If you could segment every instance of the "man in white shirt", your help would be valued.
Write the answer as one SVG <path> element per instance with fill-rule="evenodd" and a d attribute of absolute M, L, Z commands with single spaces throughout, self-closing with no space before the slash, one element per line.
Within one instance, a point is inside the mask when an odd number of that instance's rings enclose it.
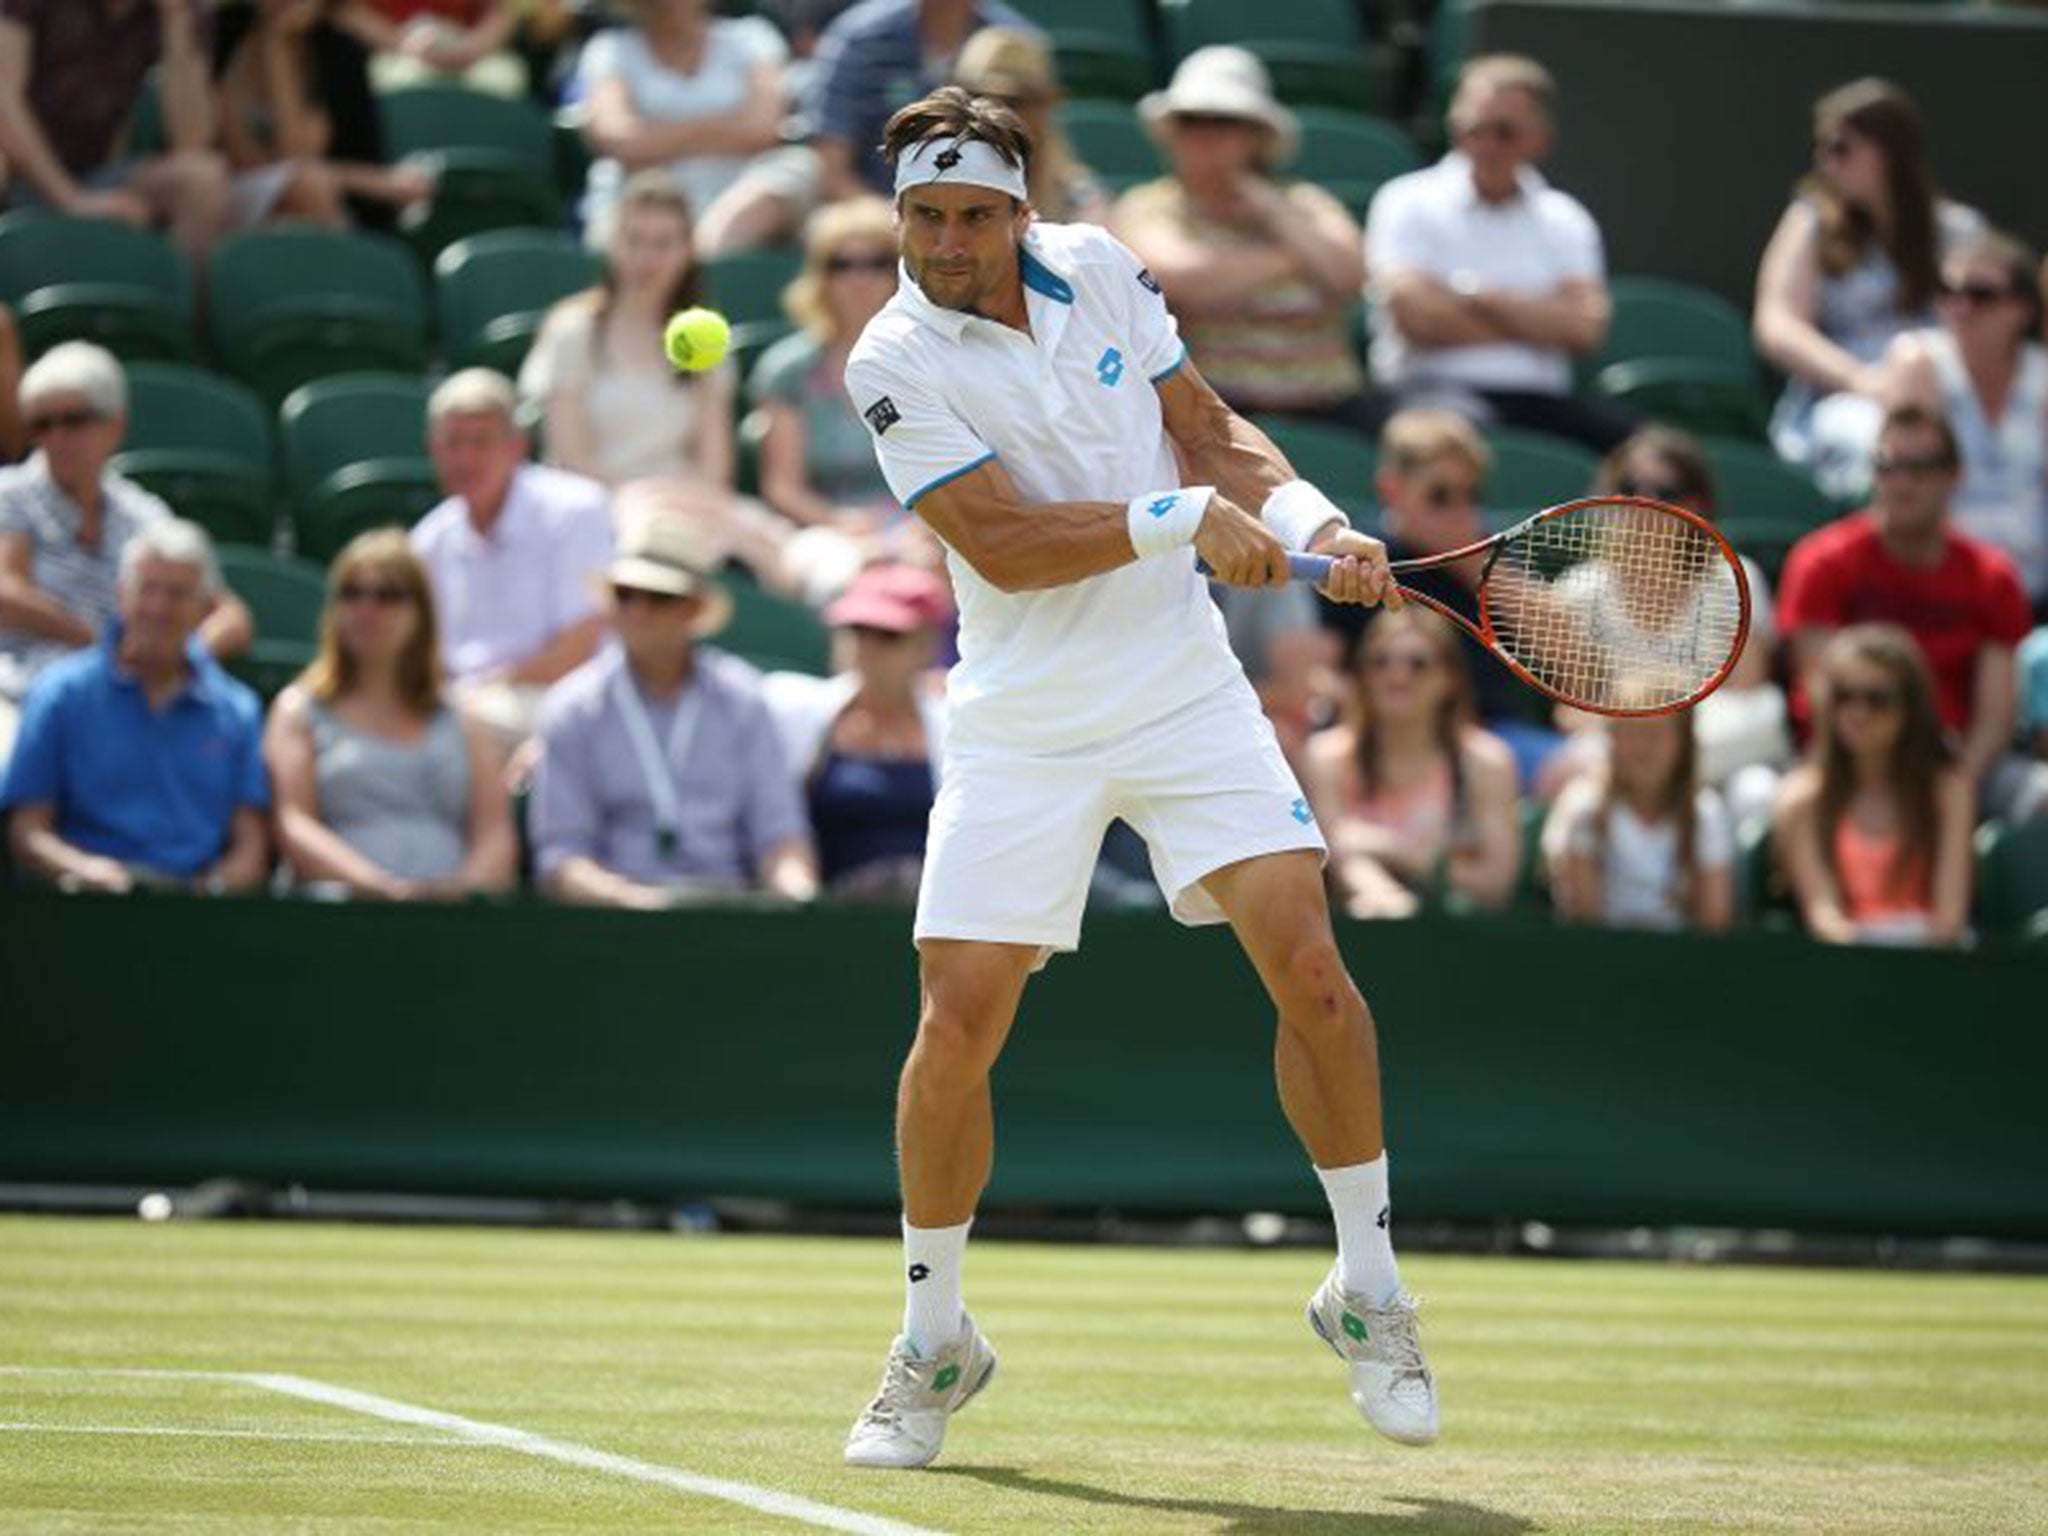
<path fill-rule="evenodd" d="M 488 369 L 459 371 L 437 388 L 429 402 L 429 450 L 448 497 L 415 526 L 411 539 L 432 580 L 443 657 L 463 709 L 491 730 L 508 752 L 534 734 L 544 690 L 594 656 L 605 630 L 599 597 L 614 545 L 607 490 L 595 480 L 527 462 L 527 438 L 515 422 L 516 398 L 510 381 Z"/>
<path fill-rule="evenodd" d="M 966 1234 L 993 1157 L 989 1077 L 1031 974 L 1051 951 L 1076 948 L 1090 867 L 1110 818 L 1121 816 L 1146 839 L 1160 884 L 1182 922 L 1230 922 L 1280 1010 L 1277 1065 L 1283 1102 L 1329 1193 L 1339 1232 L 1339 1262 L 1309 1305 L 1311 1325 L 1350 1366 L 1354 1401 L 1381 1432 L 1412 1444 L 1435 1438 L 1436 1396 L 1391 1250 L 1373 1022 L 1334 944 L 1322 881 L 1323 839 L 1225 638 L 1194 555 L 1234 586 L 1283 582 L 1290 548 L 1338 556 L 1324 589 L 1337 601 L 1377 601 L 1393 592 L 1381 544 L 1360 534 L 1190 367 L 1157 284 L 1128 250 L 1098 228 L 1037 223 L 1025 195 L 1030 138 L 1009 109 L 948 87 L 892 116 L 884 142 L 894 171 L 903 273 L 896 296 L 856 342 L 845 375 L 893 492 L 944 540 L 961 609 L 960 660 L 949 681 L 950 722 L 915 923 L 925 1007 L 900 1087 L 897 1133 L 904 1201 L 906 1313 L 878 1394 L 849 1434 L 845 1459 L 862 1467 L 923 1467 L 939 1452 L 948 1416 L 988 1383 L 996 1358 L 961 1303 Z M 1182 487 L 1175 454 L 1193 477 L 1213 484 Z"/>
<path fill-rule="evenodd" d="M 1597 349 L 1605 339 L 1610 313 L 1600 232 L 1580 202 L 1551 186 L 1534 167 L 1552 147 L 1554 84 L 1541 64 L 1514 55 L 1486 55 L 1466 63 L 1448 115 L 1454 148 L 1437 165 L 1390 180 L 1375 196 L 1367 216 L 1366 254 L 1372 310 L 1374 375 L 1404 404 L 1457 407 L 1484 425 L 1496 422 L 1572 437 L 1603 453 L 1622 441 L 1636 425 L 1632 415 L 1607 402 L 1574 397 L 1571 358 Z"/>

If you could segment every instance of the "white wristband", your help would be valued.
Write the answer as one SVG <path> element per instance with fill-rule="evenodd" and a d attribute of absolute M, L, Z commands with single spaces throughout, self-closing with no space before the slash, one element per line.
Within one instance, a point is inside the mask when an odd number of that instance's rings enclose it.
<path fill-rule="evenodd" d="M 1147 558 L 1192 544 L 1214 492 L 1214 487 L 1200 486 L 1136 496 L 1128 502 L 1127 523 L 1131 543 L 1139 558 Z"/>
<path fill-rule="evenodd" d="M 1269 494 L 1260 511 L 1261 522 L 1291 551 L 1305 551 L 1316 535 L 1333 523 L 1349 528 L 1349 517 L 1309 482 L 1298 479 L 1286 483 Z"/>

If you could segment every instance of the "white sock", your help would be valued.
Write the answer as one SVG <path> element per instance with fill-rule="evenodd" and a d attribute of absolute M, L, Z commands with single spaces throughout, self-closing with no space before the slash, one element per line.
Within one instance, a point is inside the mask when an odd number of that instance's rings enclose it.
<path fill-rule="evenodd" d="M 946 1228 L 914 1228 L 906 1217 L 903 1222 L 906 1294 L 903 1334 L 917 1352 L 926 1356 L 956 1340 L 964 1325 L 962 1274 L 965 1250 L 971 1221 Z"/>
<path fill-rule="evenodd" d="M 1315 1169 L 1325 1189 L 1337 1228 L 1340 1283 L 1345 1292 L 1358 1295 L 1377 1307 L 1394 1297 L 1401 1285 L 1391 1242 L 1387 1159 L 1385 1153 L 1370 1162 L 1334 1169 Z"/>

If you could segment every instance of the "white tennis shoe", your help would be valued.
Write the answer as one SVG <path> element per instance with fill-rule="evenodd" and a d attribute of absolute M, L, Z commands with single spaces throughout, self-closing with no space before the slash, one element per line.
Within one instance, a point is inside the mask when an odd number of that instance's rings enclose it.
<path fill-rule="evenodd" d="M 850 1466 L 912 1470 L 926 1466 L 939 1454 L 949 1416 L 963 1407 L 992 1380 L 997 1364 L 997 1355 L 969 1316 L 955 1341 L 927 1357 L 918 1355 L 901 1335 L 893 1341 L 878 1393 L 857 1419 L 846 1442 L 845 1459 Z"/>
<path fill-rule="evenodd" d="M 1428 1445 L 1437 1439 L 1440 1425 L 1438 1401 L 1433 1377 L 1423 1357 L 1418 1331 L 1416 1299 L 1403 1290 L 1378 1308 L 1342 1291 L 1335 1266 L 1306 1306 L 1307 1321 L 1316 1333 L 1350 1368 L 1350 1396 L 1366 1421 L 1387 1438 L 1409 1445 Z"/>

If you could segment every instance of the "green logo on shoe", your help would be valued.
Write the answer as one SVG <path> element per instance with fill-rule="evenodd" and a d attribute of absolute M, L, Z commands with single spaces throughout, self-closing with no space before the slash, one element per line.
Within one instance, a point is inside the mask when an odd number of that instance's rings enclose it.
<path fill-rule="evenodd" d="M 960 1366 L 956 1363 L 947 1365 L 935 1375 L 932 1390 L 936 1393 L 941 1393 L 950 1389 L 960 1378 Z"/>
<path fill-rule="evenodd" d="M 1346 1311 L 1342 1316 L 1342 1328 L 1349 1337 L 1358 1342 L 1363 1342 L 1367 1339 L 1368 1331 L 1364 1322 L 1353 1313 Z"/>

